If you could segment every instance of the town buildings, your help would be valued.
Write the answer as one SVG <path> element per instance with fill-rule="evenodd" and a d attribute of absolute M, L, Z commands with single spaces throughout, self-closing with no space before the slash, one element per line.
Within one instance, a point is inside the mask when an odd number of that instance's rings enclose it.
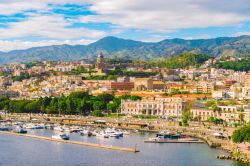
<path fill-rule="evenodd" d="M 152 98 L 150 99 L 145 99 L 136 101 L 128 100 L 122 100 L 121 105 L 121 113 L 131 115 L 153 115 L 169 117 L 176 117 L 181 118 L 183 114 L 186 110 L 187 103 L 184 100 L 180 98 Z"/>

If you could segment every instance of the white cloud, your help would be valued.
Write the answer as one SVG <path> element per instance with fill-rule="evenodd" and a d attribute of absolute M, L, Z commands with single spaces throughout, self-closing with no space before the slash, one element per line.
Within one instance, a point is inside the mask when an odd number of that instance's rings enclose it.
<path fill-rule="evenodd" d="M 233 36 L 241 36 L 246 35 L 250 36 L 250 31 L 247 31 L 243 32 L 238 32 L 232 35 Z"/>
<path fill-rule="evenodd" d="M 37 0 L 33 1 L 29 0 L 1 0 L 0 3 L 0 14 L 9 15 L 18 13 L 23 12 L 27 10 L 46 10 L 50 9 L 49 4 L 59 5 L 68 4 L 66 3 L 75 4 L 84 4 L 88 3 L 88 0 Z"/>
<path fill-rule="evenodd" d="M 84 28 L 69 28 L 67 27 L 72 25 L 70 21 L 64 19 L 63 16 L 54 14 L 55 15 L 46 15 L 34 14 L 25 20 L 21 22 L 17 22 L 9 23 L 9 27 L 0 29 L 0 37 L 1 39 L 5 39 L 23 37 L 40 37 L 58 39 L 76 39 L 84 37 L 87 38 L 99 38 L 105 36 L 106 34 L 105 32 L 97 30 L 92 30 Z"/>
<path fill-rule="evenodd" d="M 28 44 L 32 46 L 40 46 L 41 43 L 46 44 L 45 40 L 54 41 L 50 44 L 57 43 L 56 41 L 79 41 L 80 39 L 91 40 L 96 40 L 107 35 L 114 34 L 120 34 L 128 30 L 139 30 L 146 33 L 149 31 L 152 33 L 159 32 L 166 35 L 160 36 L 154 35 L 149 39 L 144 39 L 144 41 L 156 41 L 167 38 L 168 33 L 175 32 L 182 29 L 193 28 L 221 27 L 231 25 L 240 25 L 245 21 L 250 20 L 250 9 L 249 0 L 217 0 L 156 0 L 152 1 L 146 0 L 32 0 L 0 0 L 0 15 L 6 15 L 10 17 L 17 13 L 24 13 L 28 18 L 23 18 L 17 22 L 5 23 L 2 25 L 7 25 L 7 28 L 0 28 L 0 50 L 9 50 L 18 48 L 29 48 Z M 88 9 L 98 15 L 83 16 L 78 19 L 74 18 L 69 19 L 65 19 L 63 14 L 56 14 L 52 12 L 58 4 L 62 8 L 64 4 L 80 4 L 78 5 L 91 4 Z M 90 22 L 99 23 L 109 23 L 114 26 L 109 30 L 96 30 L 80 27 L 68 28 L 77 22 L 86 23 Z M 29 42 L 25 44 L 29 37 L 35 37 L 42 38 L 40 42 Z M 11 40 L 23 38 L 25 41 L 20 41 L 11 42 Z M 249 32 L 239 32 L 238 35 L 243 34 L 249 34 Z M 31 10 L 37 11 L 32 14 Z M 13 43 L 13 47 L 8 43 Z M 189 37 L 193 38 L 192 33 Z"/>
<path fill-rule="evenodd" d="M 250 19 L 250 7 L 247 0 L 231 0 L 230 3 L 226 0 L 156 0 L 152 1 L 144 0 L 128 0 L 124 1 L 112 0 L 91 0 L 93 5 L 89 8 L 94 11 L 100 15 L 94 16 L 85 16 L 81 18 L 82 21 L 87 22 L 109 22 L 115 25 L 118 25 L 122 27 L 129 28 L 152 30 L 163 32 L 171 32 L 179 29 L 192 28 L 202 28 L 214 26 L 223 26 L 237 24 Z"/>
<path fill-rule="evenodd" d="M 73 45 L 85 45 L 96 41 L 94 40 L 89 40 L 82 39 L 78 40 L 52 40 L 34 41 L 21 41 L 15 40 L 17 41 L 0 40 L 0 50 L 3 51 L 8 52 L 6 51 L 17 50 L 26 49 L 34 47 L 48 46 L 53 45 L 60 45 L 64 44 Z"/>

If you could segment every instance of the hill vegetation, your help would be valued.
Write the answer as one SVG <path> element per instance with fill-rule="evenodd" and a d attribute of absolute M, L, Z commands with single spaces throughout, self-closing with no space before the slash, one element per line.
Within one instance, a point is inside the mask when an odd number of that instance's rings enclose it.
<path fill-rule="evenodd" d="M 212 39 L 185 40 L 183 39 L 167 39 L 159 42 L 153 43 L 144 42 L 129 40 L 122 39 L 114 37 L 106 37 L 100 40 L 88 45 L 77 45 L 73 46 L 69 45 L 60 45 L 41 47 L 32 48 L 24 50 L 15 50 L 8 52 L 0 52 L 0 63 L 10 63 L 50 60 L 77 60 L 85 58 L 88 59 L 92 59 L 96 58 L 97 52 L 101 50 L 103 51 L 106 57 L 113 57 L 118 58 L 148 60 L 171 57 L 182 54 L 186 52 L 191 52 L 197 54 L 204 54 L 214 56 L 239 56 L 243 55 L 250 54 L 250 36 L 241 36 L 239 37 L 223 37 Z"/>
<path fill-rule="evenodd" d="M 237 71 L 250 71 L 250 60 L 241 60 L 243 61 L 236 62 L 228 61 L 230 62 L 225 61 L 227 62 L 219 62 L 214 66 L 217 68 L 227 69 L 231 69 Z"/>
<path fill-rule="evenodd" d="M 174 57 L 171 57 L 155 61 L 149 63 L 148 65 L 150 66 L 165 67 L 171 69 L 182 68 L 186 68 L 192 66 L 197 66 L 197 67 L 204 63 L 206 61 L 211 58 L 210 56 L 203 54 L 196 54 L 188 52 L 181 55 L 178 55 Z"/>

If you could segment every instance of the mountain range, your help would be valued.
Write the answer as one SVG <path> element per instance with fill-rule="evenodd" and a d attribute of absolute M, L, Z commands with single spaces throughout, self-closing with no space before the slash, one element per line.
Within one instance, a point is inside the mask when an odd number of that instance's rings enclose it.
<path fill-rule="evenodd" d="M 57 45 L 41 47 L 36 47 L 24 50 L 15 50 L 8 52 L 0 52 L 0 64 L 15 63 L 26 62 L 30 61 L 43 60 L 76 60 L 88 58 L 89 59 L 94 59 L 97 55 L 98 51 L 102 50 L 106 57 L 113 57 L 135 59 L 147 60 L 161 58 L 178 55 L 187 52 L 202 53 L 207 54 L 213 56 L 221 56 L 225 55 L 228 56 L 232 55 L 237 56 L 241 55 L 250 54 L 250 36 L 228 37 L 222 37 L 211 39 L 199 39 L 193 40 L 177 39 L 168 39 L 158 42 L 145 42 L 130 40 L 123 39 L 109 36 L 111 37 L 106 37 L 88 45 Z"/>

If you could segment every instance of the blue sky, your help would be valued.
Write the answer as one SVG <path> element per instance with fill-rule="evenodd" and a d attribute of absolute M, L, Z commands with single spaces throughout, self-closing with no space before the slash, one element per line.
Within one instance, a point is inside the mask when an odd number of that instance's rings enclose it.
<path fill-rule="evenodd" d="M 152 1 L 148 0 L 36 0 L 32 1 L 26 0 L 0 0 L 0 51 L 7 51 L 17 49 L 24 49 L 32 47 L 59 44 L 88 44 L 106 36 L 115 36 L 123 38 L 151 42 L 156 42 L 164 39 L 171 38 L 198 39 L 211 38 L 225 36 L 231 36 L 250 35 L 250 9 L 249 0 L 156 0 Z"/>

